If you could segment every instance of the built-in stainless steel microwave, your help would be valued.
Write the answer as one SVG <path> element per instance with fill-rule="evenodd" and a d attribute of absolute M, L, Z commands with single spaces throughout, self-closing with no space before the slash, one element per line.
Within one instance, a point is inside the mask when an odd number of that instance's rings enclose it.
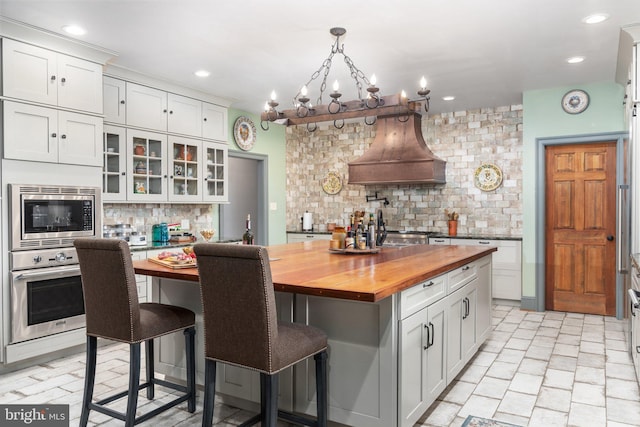
<path fill-rule="evenodd" d="M 83 237 L 101 237 L 101 189 L 97 187 L 65 186 L 18 184 L 9 184 L 10 204 L 10 217 L 11 251 L 72 246 L 74 238 Z"/>

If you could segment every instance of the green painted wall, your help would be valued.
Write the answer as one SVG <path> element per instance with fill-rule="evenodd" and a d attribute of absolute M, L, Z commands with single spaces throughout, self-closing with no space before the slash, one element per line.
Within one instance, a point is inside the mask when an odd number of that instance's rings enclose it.
<path fill-rule="evenodd" d="M 623 104 L 624 89 L 616 83 L 605 82 L 571 87 L 564 87 L 524 92 L 523 97 L 523 250 L 523 297 L 535 297 L 536 269 L 535 261 L 536 245 L 535 230 L 536 220 L 536 201 L 537 191 L 544 191 L 536 188 L 537 176 L 536 150 L 537 151 L 536 139 L 543 137 L 557 137 L 583 135 L 607 132 L 625 132 Z M 581 114 L 573 115 L 565 113 L 561 106 L 561 99 L 566 92 L 577 88 L 585 90 L 590 96 L 590 106 Z"/>
<path fill-rule="evenodd" d="M 270 123 L 270 131 L 263 131 L 260 125 L 260 116 L 231 108 L 228 111 L 229 134 L 228 141 L 230 151 L 241 151 L 233 137 L 233 129 L 235 121 L 239 116 L 249 117 L 255 123 L 257 132 L 255 145 L 251 153 L 264 155 L 268 156 L 267 167 L 268 190 L 267 199 L 268 205 L 275 203 L 276 210 L 268 210 L 268 245 L 286 243 L 286 159 L 285 126 Z"/>

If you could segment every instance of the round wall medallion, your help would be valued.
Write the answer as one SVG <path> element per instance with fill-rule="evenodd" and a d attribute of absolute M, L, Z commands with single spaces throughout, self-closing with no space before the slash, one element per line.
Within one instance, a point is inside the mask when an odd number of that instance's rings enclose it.
<path fill-rule="evenodd" d="M 483 164 L 475 170 L 474 177 L 474 183 L 476 187 L 483 191 L 492 191 L 498 188 L 502 182 L 503 175 L 501 170 L 498 166 L 491 164 Z"/>
<path fill-rule="evenodd" d="M 589 104 L 589 96 L 585 91 L 576 89 L 568 92 L 563 96 L 561 104 L 564 111 L 570 114 L 577 114 L 582 112 L 588 108 Z"/>
<path fill-rule="evenodd" d="M 339 174 L 335 172 L 329 172 L 323 180 L 322 183 L 322 188 L 327 194 L 334 195 L 340 192 L 342 188 L 342 182 L 341 178 Z"/>
<path fill-rule="evenodd" d="M 233 133 L 235 142 L 241 149 L 246 151 L 252 149 L 255 143 L 256 139 L 256 127 L 251 119 L 243 116 L 239 116 L 235 121 Z"/>

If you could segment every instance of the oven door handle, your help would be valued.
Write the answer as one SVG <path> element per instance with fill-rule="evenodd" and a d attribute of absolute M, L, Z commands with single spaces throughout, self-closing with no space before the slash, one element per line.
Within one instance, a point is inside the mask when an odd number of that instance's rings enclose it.
<path fill-rule="evenodd" d="M 80 268 L 77 266 L 73 266 L 71 267 L 59 267 L 52 271 L 52 269 L 48 268 L 43 271 L 37 271 L 21 273 L 16 276 L 15 279 L 18 280 L 48 276 L 68 276 L 75 273 L 80 273 Z"/>

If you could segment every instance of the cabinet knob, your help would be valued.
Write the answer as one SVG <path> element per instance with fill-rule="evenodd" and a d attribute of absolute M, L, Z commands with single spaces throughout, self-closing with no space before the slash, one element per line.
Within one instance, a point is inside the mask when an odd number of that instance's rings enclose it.
<path fill-rule="evenodd" d="M 203 120 L 206 122 L 207 120 L 206 116 Z"/>
<path fill-rule="evenodd" d="M 61 78 L 61 82 L 64 83 L 66 82 L 66 78 L 62 77 L 64 78 Z"/>
<path fill-rule="evenodd" d="M 57 136 L 57 134 L 56 133 L 52 133 L 51 136 L 52 138 L 56 138 Z"/>
<path fill-rule="evenodd" d="M 469 270 L 470 267 L 468 265 L 461 268 L 463 269 L 460 270 L 464 271 Z"/>
<path fill-rule="evenodd" d="M 164 108 L 163 113 L 167 113 L 167 110 L 165 109 Z"/>
<path fill-rule="evenodd" d="M 52 75 L 50 79 L 52 80 L 50 81 L 55 81 L 56 80 L 56 76 L 54 75 Z"/>
<path fill-rule="evenodd" d="M 173 114 L 173 111 L 171 110 L 170 109 L 169 114 Z"/>
<path fill-rule="evenodd" d="M 64 133 L 62 136 L 61 134 L 61 139 L 66 139 L 66 135 Z"/>
<path fill-rule="evenodd" d="M 124 172 L 121 173 L 123 177 L 124 176 L 127 174 Z"/>
<path fill-rule="evenodd" d="M 125 104 L 125 100 L 121 100 L 120 103 L 120 104 L 124 105 Z"/>

